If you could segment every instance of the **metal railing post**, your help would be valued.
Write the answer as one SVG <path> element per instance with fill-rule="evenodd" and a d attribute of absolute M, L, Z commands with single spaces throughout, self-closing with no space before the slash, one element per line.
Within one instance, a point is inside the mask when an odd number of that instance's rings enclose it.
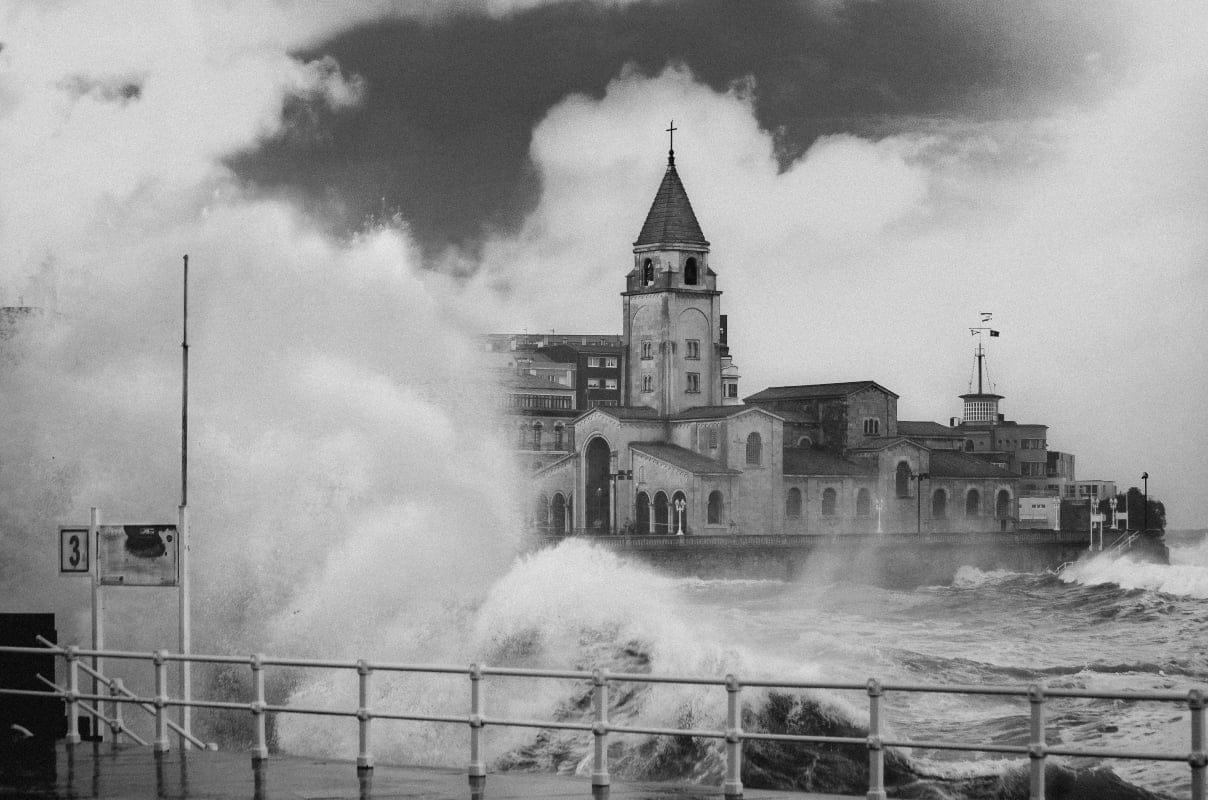
<path fill-rule="evenodd" d="M 167 716 L 167 650 L 160 650 L 155 652 L 153 660 L 155 668 L 155 687 L 156 695 L 154 700 L 155 714 L 155 739 L 153 743 L 153 750 L 157 753 L 167 753 L 170 749 L 170 741 L 168 737 Z"/>
<path fill-rule="evenodd" d="M 373 768 L 373 758 L 370 752 L 370 727 L 372 716 L 369 706 L 370 680 L 372 669 L 365 660 L 359 660 L 357 664 L 357 671 L 359 678 L 359 705 L 357 713 L 359 732 L 359 751 L 357 759 L 357 770 L 367 770 Z"/>
<path fill-rule="evenodd" d="M 68 729 L 66 739 L 67 744 L 77 744 L 81 742 L 81 737 L 79 731 L 79 664 L 78 647 L 73 645 L 66 648 L 65 654 L 68 677 L 68 688 L 65 698 L 67 702 L 68 718 Z"/>
<path fill-rule="evenodd" d="M 254 716 L 254 725 L 256 733 L 256 744 L 252 752 L 252 760 L 254 766 L 268 760 L 268 753 L 266 727 L 266 708 L 263 654 L 254 654 L 250 660 L 255 695 L 255 699 L 249 708 Z"/>
<path fill-rule="evenodd" d="M 592 779 L 592 793 L 594 800 L 607 800 L 610 794 L 610 777 L 608 769 L 608 689 L 606 673 L 596 668 L 593 672 L 593 692 L 594 718 L 592 729 L 594 739 Z"/>
<path fill-rule="evenodd" d="M 122 696 L 122 680 L 115 678 L 109 683 L 109 692 L 112 699 L 112 707 L 113 721 L 111 724 L 111 729 L 112 743 L 115 748 L 120 745 L 122 736 L 124 732 L 123 709 L 123 703 L 117 699 Z"/>
<path fill-rule="evenodd" d="M 868 739 L 869 761 L 869 780 L 867 800 L 887 800 L 884 785 L 884 751 L 882 743 L 881 713 L 881 702 L 884 692 L 880 681 L 870 678 L 867 683 L 867 692 L 869 696 L 869 716 Z"/>
<path fill-rule="evenodd" d="M 471 706 L 469 719 L 470 733 L 470 758 L 468 768 L 468 778 L 472 797 L 481 797 L 485 791 L 486 771 L 484 756 L 484 723 L 482 696 L 482 667 L 477 663 L 472 663 L 469 668 L 471 696 Z"/>
<path fill-rule="evenodd" d="M 1030 723 L 1030 735 L 1028 751 L 1030 762 L 1030 800 L 1045 800 L 1046 743 L 1045 732 L 1045 695 L 1043 686 L 1034 684 L 1028 687 L 1028 698 L 1031 706 Z"/>
<path fill-rule="evenodd" d="M 1191 689 L 1188 694 L 1188 702 L 1190 710 L 1191 730 L 1191 753 L 1188 760 L 1191 767 L 1191 800 L 1208 800 L 1208 791 L 1206 791 L 1206 774 L 1205 769 L 1208 764 L 1208 754 L 1205 741 L 1205 715 L 1206 699 L 1204 692 L 1199 689 Z"/>
<path fill-rule="evenodd" d="M 743 788 L 741 777 L 742 747 L 742 736 L 740 710 L 740 699 L 741 685 L 734 675 L 728 674 L 725 679 L 728 696 L 727 701 L 727 720 L 725 740 L 726 760 L 726 772 L 723 788 L 724 800 L 742 800 Z"/>

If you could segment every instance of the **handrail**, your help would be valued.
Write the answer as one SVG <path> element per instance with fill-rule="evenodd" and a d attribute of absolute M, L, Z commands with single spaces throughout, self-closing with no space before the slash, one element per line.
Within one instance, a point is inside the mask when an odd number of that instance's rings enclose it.
<path fill-rule="evenodd" d="M 868 799 L 884 799 L 884 748 L 889 747 L 993 753 L 1028 757 L 1030 764 L 1031 799 L 1043 800 L 1045 767 L 1047 756 L 1185 762 L 1191 769 L 1191 799 L 1208 800 L 1205 782 L 1208 754 L 1205 742 L 1205 709 L 1208 705 L 1208 690 L 1196 686 L 1185 691 L 1138 691 L 1050 688 L 1042 685 L 934 684 L 869 680 L 865 682 L 724 677 L 618 672 L 426 664 L 273 657 L 259 654 L 244 656 L 92 650 L 48 644 L 52 652 L 67 661 L 67 689 L 43 678 L 54 690 L 46 692 L 0 688 L 0 694 L 58 697 L 66 702 L 72 731 L 81 709 L 111 724 L 120 726 L 120 715 L 112 721 L 84 701 L 131 703 L 150 708 L 155 718 L 156 736 L 152 746 L 158 753 L 168 750 L 168 728 L 184 733 L 166 718 L 170 707 L 201 707 L 249 712 L 257 722 L 253 762 L 268 759 L 265 717 L 269 712 L 356 718 L 359 729 L 357 769 L 373 769 L 369 730 L 374 719 L 468 725 L 471 732 L 469 774 L 472 786 L 483 787 L 486 776 L 482 731 L 486 725 L 590 732 L 594 740 L 591 777 L 594 794 L 608 793 L 607 737 L 612 733 L 713 738 L 725 741 L 724 797 L 734 800 L 742 797 L 741 742 L 822 743 L 868 747 L 869 756 Z M 1186 703 L 1190 711 L 1190 749 L 1184 752 L 1141 751 L 1047 744 L 1046 702 L 1066 698 Z M 888 692 L 963 694 L 1026 698 L 1030 707 L 1030 732 L 1027 744 L 901 739 L 885 735 L 884 697 Z M 869 698 L 869 723 L 867 736 L 836 736 L 745 731 L 741 729 L 740 694 L 744 688 L 859 691 Z M 608 685 L 616 683 L 696 685 L 724 688 L 728 697 L 725 729 L 667 728 L 609 723 L 607 715 Z M 584 681 L 592 684 L 594 716 L 580 721 L 491 717 L 482 712 L 483 679 L 489 677 Z M 470 679 L 470 714 L 422 714 L 372 710 L 369 705 L 371 675 L 380 672 L 462 675 Z M 358 703 L 341 708 L 319 708 L 267 704 L 263 673 L 267 666 L 355 670 L 359 678 Z M 173 661 L 248 665 L 252 669 L 254 699 L 248 702 L 173 698 L 167 694 L 166 668 Z M 78 690 L 80 668 L 113 686 L 117 682 L 98 675 L 81 662 L 84 656 L 149 660 L 156 669 L 156 695 L 143 699 L 126 690 L 110 695 L 82 693 Z M 0 652 L 45 653 L 45 648 L 0 646 Z"/>

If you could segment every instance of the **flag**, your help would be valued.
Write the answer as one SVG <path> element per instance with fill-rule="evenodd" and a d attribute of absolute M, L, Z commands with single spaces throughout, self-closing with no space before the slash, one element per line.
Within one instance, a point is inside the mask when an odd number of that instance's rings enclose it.
<path fill-rule="evenodd" d="M 990 336 L 993 337 L 999 337 L 1000 335 L 999 331 L 991 329 L 990 332 Z"/>

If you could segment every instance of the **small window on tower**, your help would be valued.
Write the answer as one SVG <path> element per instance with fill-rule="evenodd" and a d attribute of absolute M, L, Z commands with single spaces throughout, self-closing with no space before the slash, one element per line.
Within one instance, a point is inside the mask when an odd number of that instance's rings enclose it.
<path fill-rule="evenodd" d="M 864 434 L 868 436 L 875 436 L 879 435 L 879 419 L 873 418 L 865 419 L 863 424 L 864 430 Z"/>
<path fill-rule="evenodd" d="M 643 263 L 642 280 L 643 285 L 648 286 L 654 283 L 654 269 L 652 259 L 647 258 Z"/>
<path fill-rule="evenodd" d="M 696 258 L 690 256 L 685 263 L 684 278 L 685 285 L 697 285 L 698 281 L 698 264 Z"/>
<path fill-rule="evenodd" d="M 687 373 L 687 387 L 686 391 L 689 393 L 700 393 L 700 377 L 699 373 Z"/>
<path fill-rule="evenodd" d="M 650 375 L 643 376 L 642 391 L 645 392 L 653 392 L 653 377 Z"/>
<path fill-rule="evenodd" d="M 641 344 L 641 359 L 653 359 L 653 344 L 651 340 L 643 340 Z"/>
<path fill-rule="evenodd" d="M 690 339 L 686 341 L 686 359 L 700 359 L 700 344 L 699 340 Z"/>

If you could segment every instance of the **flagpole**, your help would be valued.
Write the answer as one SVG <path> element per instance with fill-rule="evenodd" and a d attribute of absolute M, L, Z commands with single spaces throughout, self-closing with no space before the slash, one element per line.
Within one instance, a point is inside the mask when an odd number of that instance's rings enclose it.
<path fill-rule="evenodd" d="M 188 299 L 188 254 L 183 256 L 182 371 L 181 465 L 181 501 L 178 510 L 178 546 L 179 628 L 180 652 L 185 655 L 191 654 L 191 591 L 189 575 L 189 524 L 187 504 L 188 386 L 188 348 L 187 325 Z M 182 737 L 182 747 L 187 750 L 191 747 L 188 736 L 191 732 L 191 707 L 187 703 L 191 702 L 191 662 L 182 659 L 180 666 L 181 695 L 186 704 L 180 707 L 180 725 L 186 735 Z"/>

